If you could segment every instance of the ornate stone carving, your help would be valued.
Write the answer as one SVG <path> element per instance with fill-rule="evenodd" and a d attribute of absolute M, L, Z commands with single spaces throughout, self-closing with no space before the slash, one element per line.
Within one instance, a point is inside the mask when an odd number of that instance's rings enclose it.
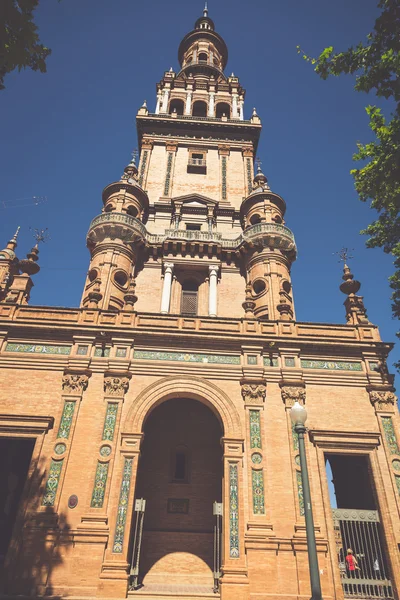
<path fill-rule="evenodd" d="M 118 397 L 122 397 L 127 392 L 129 385 L 129 377 L 113 376 L 106 376 L 104 382 L 104 391 L 107 396 Z"/>
<path fill-rule="evenodd" d="M 373 405 L 376 411 L 391 411 L 397 401 L 395 394 L 391 391 L 379 391 L 373 390 L 369 392 L 371 404 Z"/>
<path fill-rule="evenodd" d="M 285 403 L 286 407 L 292 407 L 297 400 L 301 405 L 304 405 L 306 398 L 306 392 L 304 387 L 299 387 L 285 386 L 281 388 L 282 399 L 284 403 Z"/>
<path fill-rule="evenodd" d="M 260 384 L 258 383 L 254 384 L 246 383 L 242 385 L 241 391 L 244 402 L 250 404 L 261 404 L 265 401 L 266 393 L 266 388 L 265 384 Z"/>
<path fill-rule="evenodd" d="M 71 395 L 81 395 L 86 389 L 88 385 L 88 375 L 84 374 L 67 373 L 63 376 L 62 385 L 63 393 Z"/>

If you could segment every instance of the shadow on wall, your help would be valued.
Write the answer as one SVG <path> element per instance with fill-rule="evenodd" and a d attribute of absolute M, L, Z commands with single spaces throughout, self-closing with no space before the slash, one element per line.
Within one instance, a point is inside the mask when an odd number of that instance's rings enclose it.
<path fill-rule="evenodd" d="M 0 593 L 13 595 L 36 596 L 43 595 L 55 597 L 52 582 L 52 573 L 63 561 L 69 547 L 70 533 L 66 514 L 62 512 L 57 514 L 52 507 L 46 507 L 43 511 L 35 512 L 40 508 L 49 468 L 49 461 L 45 459 L 40 459 L 31 475 L 26 476 L 23 492 L 18 504 L 14 522 L 9 526 L 12 530 L 12 534 L 4 560 L 0 564 Z M 4 502 L 0 507 L 0 519 L 4 522 Z"/>

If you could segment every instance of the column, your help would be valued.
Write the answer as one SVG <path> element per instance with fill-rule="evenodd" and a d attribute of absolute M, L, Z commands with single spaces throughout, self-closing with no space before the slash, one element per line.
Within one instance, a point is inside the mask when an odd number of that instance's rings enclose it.
<path fill-rule="evenodd" d="M 210 265 L 209 268 L 209 316 L 213 317 L 217 317 L 217 285 L 218 269 L 218 265 Z"/>
<path fill-rule="evenodd" d="M 192 91 L 188 91 L 187 93 L 185 111 L 185 115 L 190 115 L 191 113 Z"/>
<path fill-rule="evenodd" d="M 161 314 L 168 314 L 170 305 L 171 292 L 172 280 L 172 276 L 174 264 L 172 263 L 164 263 L 164 278 L 162 294 L 161 307 Z"/>
<path fill-rule="evenodd" d="M 164 113 L 168 113 L 168 106 L 169 92 L 169 88 L 165 88 L 163 91 L 163 99 L 161 112 Z"/>
<path fill-rule="evenodd" d="M 208 116 L 213 117 L 215 117 L 215 93 L 211 92 L 210 91 L 209 97 L 209 101 Z"/>
<path fill-rule="evenodd" d="M 239 110 L 240 120 L 244 120 L 244 101 L 242 96 L 240 97 L 239 106 Z"/>
<path fill-rule="evenodd" d="M 161 92 L 158 92 L 157 95 L 157 102 L 155 112 L 155 114 L 159 114 L 160 110 L 161 98 Z"/>
<path fill-rule="evenodd" d="M 232 114 L 231 118 L 236 119 L 238 116 L 238 95 L 235 93 L 233 93 L 232 96 Z"/>

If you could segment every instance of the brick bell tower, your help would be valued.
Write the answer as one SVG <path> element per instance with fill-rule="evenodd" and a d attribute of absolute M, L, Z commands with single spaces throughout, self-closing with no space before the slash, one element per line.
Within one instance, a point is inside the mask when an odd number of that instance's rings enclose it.
<path fill-rule="evenodd" d="M 133 160 L 126 168 L 120 180 L 107 186 L 103 193 L 103 212 L 92 221 L 87 238 L 91 261 L 82 299 L 82 306 L 113 310 L 137 310 L 143 312 L 254 318 L 262 320 L 291 320 L 294 316 L 289 269 L 297 254 L 293 234 L 284 224 L 285 201 L 271 190 L 259 164 L 255 177 L 253 165 L 262 123 L 254 108 L 250 120 L 245 119 L 244 103 L 245 93 L 237 76 L 224 74 L 229 54 L 225 42 L 216 30 L 206 7 L 203 14 L 180 43 L 178 52 L 179 72 L 169 69 L 158 84 L 155 111 L 150 114 L 145 101 L 137 115 L 137 129 L 140 152 L 139 169 Z"/>

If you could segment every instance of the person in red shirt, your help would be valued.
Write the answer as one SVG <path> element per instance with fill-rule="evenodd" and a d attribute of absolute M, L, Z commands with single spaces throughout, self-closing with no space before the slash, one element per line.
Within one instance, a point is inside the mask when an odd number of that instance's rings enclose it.
<path fill-rule="evenodd" d="M 349 548 L 347 551 L 346 562 L 346 566 L 349 573 L 350 577 L 356 577 L 356 573 L 359 569 L 357 560 L 353 553 L 352 549 Z"/>

